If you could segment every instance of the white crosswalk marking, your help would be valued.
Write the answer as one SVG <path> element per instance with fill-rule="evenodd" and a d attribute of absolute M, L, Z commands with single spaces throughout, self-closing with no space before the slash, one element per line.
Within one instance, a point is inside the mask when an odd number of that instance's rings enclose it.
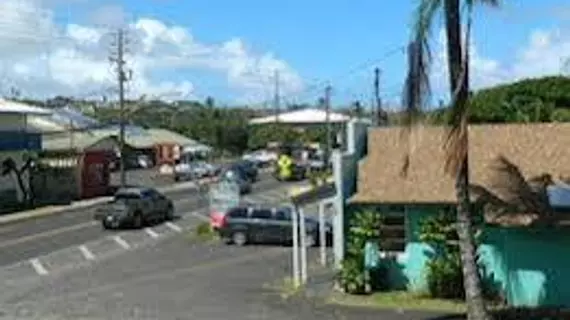
<path fill-rule="evenodd" d="M 95 260 L 95 257 L 93 253 L 88 249 L 86 245 L 81 245 L 78 247 L 81 252 L 85 258 L 85 259 L 90 260 Z"/>
<path fill-rule="evenodd" d="M 154 229 L 149 228 L 145 228 L 144 230 L 150 237 L 154 238 L 158 238 L 159 236 L 160 235 L 153 230 Z"/>
<path fill-rule="evenodd" d="M 182 230 L 179 226 L 171 222 L 166 222 L 165 225 L 172 230 L 176 232 L 181 232 Z"/>
<path fill-rule="evenodd" d="M 122 247 L 127 250 L 131 247 L 129 243 L 124 240 L 124 239 L 119 236 L 114 236 L 113 239 L 116 243 Z"/>
<path fill-rule="evenodd" d="M 190 216 L 191 215 L 203 221 L 207 221 L 206 222 L 210 221 L 209 217 L 205 216 L 205 215 L 200 213 L 199 211 L 193 211 L 195 212 L 190 212 Z"/>
<path fill-rule="evenodd" d="M 45 268 L 38 258 L 33 258 L 35 259 L 31 259 L 30 262 L 32 266 L 38 275 L 47 275 L 48 273 L 47 269 Z"/>

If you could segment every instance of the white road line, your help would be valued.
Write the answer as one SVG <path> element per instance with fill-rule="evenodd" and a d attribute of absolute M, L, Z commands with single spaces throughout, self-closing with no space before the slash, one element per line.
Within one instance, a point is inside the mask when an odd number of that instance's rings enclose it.
<path fill-rule="evenodd" d="M 165 222 L 165 225 L 172 230 L 176 232 L 181 232 L 182 230 L 179 226 L 171 222 Z"/>
<path fill-rule="evenodd" d="M 38 275 L 47 275 L 48 273 L 47 269 L 45 268 L 38 258 L 33 258 L 35 259 L 30 259 L 29 261 L 34 269 Z"/>
<path fill-rule="evenodd" d="M 210 221 L 210 219 L 209 217 L 202 214 L 197 211 L 192 211 L 194 212 L 190 212 L 189 214 L 203 221 Z"/>
<path fill-rule="evenodd" d="M 123 248 L 127 250 L 131 247 L 129 243 L 124 240 L 124 239 L 119 236 L 114 236 L 113 238 L 115 242 Z"/>
<path fill-rule="evenodd" d="M 81 245 L 78 247 L 81 252 L 86 260 L 95 260 L 95 257 L 93 253 L 88 249 L 86 245 Z"/>
<path fill-rule="evenodd" d="M 144 230 L 150 237 L 154 238 L 158 238 L 159 236 L 160 235 L 153 230 L 154 229 L 149 228 L 145 228 Z"/>

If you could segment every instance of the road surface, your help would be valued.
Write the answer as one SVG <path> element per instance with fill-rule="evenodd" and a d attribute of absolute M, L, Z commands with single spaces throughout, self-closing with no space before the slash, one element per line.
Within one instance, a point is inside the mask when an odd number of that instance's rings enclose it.
<path fill-rule="evenodd" d="M 44 281 L 30 282 L 0 293 L 3 316 L 7 319 L 166 319 L 186 319 L 207 320 L 230 319 L 234 320 L 247 319 L 296 320 L 311 319 L 384 319 L 388 320 L 425 319 L 421 313 L 402 314 L 395 312 L 384 312 L 350 309 L 314 303 L 306 299 L 290 301 L 283 300 L 275 290 L 267 285 L 290 274 L 290 248 L 282 247 L 256 246 L 239 247 L 217 243 L 194 243 L 186 236 L 181 234 L 136 251 L 127 251 L 118 257 L 61 274 L 46 276 Z"/>
<path fill-rule="evenodd" d="M 36 257 L 61 249 L 101 238 L 109 234 L 109 230 L 103 230 L 99 222 L 93 219 L 94 212 L 100 205 L 86 209 L 73 209 L 58 214 L 7 225 L 0 226 L 0 267 Z M 172 191 L 166 194 L 174 201 L 177 214 L 183 216 L 199 210 L 205 210 L 208 203 L 207 194 L 201 193 L 194 189 Z M 262 191 L 269 191 L 287 186 L 264 175 L 262 179 L 254 185 L 253 195 Z"/>

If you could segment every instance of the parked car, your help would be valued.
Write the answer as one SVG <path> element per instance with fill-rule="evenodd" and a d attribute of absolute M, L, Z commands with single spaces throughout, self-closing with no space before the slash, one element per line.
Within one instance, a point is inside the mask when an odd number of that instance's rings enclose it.
<path fill-rule="evenodd" d="M 289 244 L 293 241 L 292 234 L 292 210 L 286 207 L 280 208 L 255 207 L 251 206 L 240 206 L 230 210 L 217 221 L 217 230 L 221 237 L 228 243 L 232 243 L 240 246 L 250 243 L 264 243 Z M 306 230 L 305 241 L 307 246 L 314 246 L 319 244 L 319 222 L 312 218 L 306 216 L 305 221 Z M 332 241 L 332 227 L 329 222 L 325 224 L 326 231 L 327 245 Z"/>
<path fill-rule="evenodd" d="M 252 161 L 256 163 L 261 167 L 265 167 L 272 164 L 273 162 L 277 161 L 277 153 L 265 150 L 257 150 L 252 153 L 246 154 L 242 156 L 242 159 L 245 160 Z"/>
<path fill-rule="evenodd" d="M 174 209 L 173 202 L 163 194 L 152 188 L 140 187 L 119 188 L 110 202 L 97 211 L 94 218 L 101 221 L 103 228 L 107 229 L 112 228 L 119 228 L 125 226 L 129 226 L 139 228 L 148 223 L 174 219 Z"/>

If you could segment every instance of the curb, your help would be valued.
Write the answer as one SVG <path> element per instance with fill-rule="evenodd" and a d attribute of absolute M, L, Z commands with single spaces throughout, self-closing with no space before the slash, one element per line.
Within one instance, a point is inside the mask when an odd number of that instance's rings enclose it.
<path fill-rule="evenodd" d="M 101 197 L 73 202 L 68 205 L 63 205 L 59 206 L 55 205 L 43 207 L 26 211 L 9 214 L 0 216 L 0 226 L 38 218 L 42 218 L 63 213 L 66 211 L 77 209 L 87 209 L 106 202 L 112 199 L 112 197 Z M 196 182 L 184 182 L 182 183 L 155 188 L 162 192 L 168 192 L 180 190 L 191 189 L 196 186 Z M 204 183 L 198 182 L 198 184 L 208 184 Z"/>

